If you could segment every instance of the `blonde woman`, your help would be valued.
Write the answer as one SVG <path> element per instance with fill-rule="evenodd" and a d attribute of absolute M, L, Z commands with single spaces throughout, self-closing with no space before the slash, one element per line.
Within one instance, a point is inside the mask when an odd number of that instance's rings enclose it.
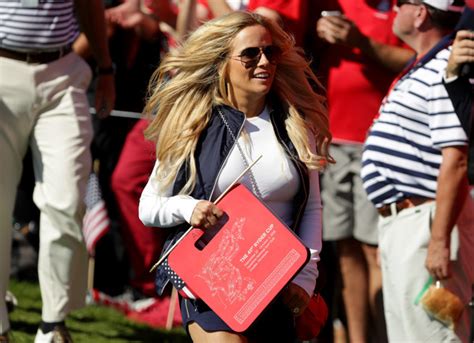
<path fill-rule="evenodd" d="M 294 340 L 294 317 L 305 309 L 313 292 L 318 274 L 317 263 L 321 246 L 321 208 L 318 172 L 330 159 L 327 149 L 330 138 L 323 98 L 312 89 L 319 85 L 301 52 L 295 49 L 294 40 L 279 27 L 259 15 L 242 12 L 234 12 L 203 24 L 191 35 L 176 55 L 166 57 L 151 81 L 151 95 L 144 112 L 156 115 L 145 133 L 157 142 L 157 162 L 140 199 L 139 214 L 145 225 L 156 226 L 170 231 L 171 242 L 191 225 L 207 229 L 213 226 L 224 213 L 210 201 L 218 197 L 244 168 L 259 156 L 263 156 L 242 181 L 290 227 L 296 232 L 311 252 L 310 261 L 246 332 L 235 333 L 201 300 L 181 299 L 181 309 L 184 325 L 192 339 L 197 342 L 289 342 Z M 157 276 L 158 293 L 162 291 L 170 278 L 160 269 Z"/>

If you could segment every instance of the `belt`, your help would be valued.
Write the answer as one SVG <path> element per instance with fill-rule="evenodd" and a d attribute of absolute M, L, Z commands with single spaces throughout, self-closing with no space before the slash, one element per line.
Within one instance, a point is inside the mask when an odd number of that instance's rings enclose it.
<path fill-rule="evenodd" d="M 407 208 L 415 207 L 420 205 L 435 200 L 431 198 L 419 197 L 409 197 L 401 200 L 395 203 L 384 205 L 377 209 L 378 213 L 383 217 L 387 217 L 398 213 Z"/>
<path fill-rule="evenodd" d="M 22 52 L 1 48 L 0 49 L 0 57 L 22 61 L 27 63 L 36 64 L 43 64 L 52 62 L 66 55 L 72 51 L 71 45 L 67 45 L 54 51 L 36 52 Z"/>

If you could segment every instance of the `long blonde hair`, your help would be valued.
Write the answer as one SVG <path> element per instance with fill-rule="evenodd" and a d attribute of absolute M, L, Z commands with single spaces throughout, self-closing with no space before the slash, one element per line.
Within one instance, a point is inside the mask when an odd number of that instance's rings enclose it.
<path fill-rule="evenodd" d="M 149 88 L 150 95 L 144 110 L 145 115 L 156 115 L 145 132 L 147 138 L 156 141 L 156 157 L 160 162 L 156 175 L 163 186 L 169 186 L 174 180 L 180 167 L 186 162 L 189 166 L 189 178 L 181 191 L 185 194 L 190 193 L 195 186 L 196 172 L 194 153 L 198 138 L 209 122 L 213 106 L 220 104 L 231 105 L 226 95 L 226 68 L 234 37 L 244 28 L 257 25 L 263 26 L 271 33 L 273 44 L 279 47 L 283 53 L 279 61 L 271 91 L 279 100 L 287 113 L 285 124 L 287 132 L 297 151 L 300 159 L 309 169 L 321 169 L 331 159 L 328 152 L 328 147 L 331 137 L 329 133 L 325 98 L 315 91 L 310 82 L 322 89 L 301 51 L 295 47 L 294 39 L 277 25 L 257 14 L 245 12 L 234 12 L 205 23 L 190 35 L 183 45 L 175 54 L 166 56 L 152 76 Z M 307 134 L 308 127 L 315 136 L 318 156 L 311 152 Z"/>

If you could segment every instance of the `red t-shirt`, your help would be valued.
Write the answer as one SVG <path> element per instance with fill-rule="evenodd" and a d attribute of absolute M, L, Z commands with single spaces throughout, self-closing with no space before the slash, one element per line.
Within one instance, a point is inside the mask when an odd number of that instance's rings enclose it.
<path fill-rule="evenodd" d="M 330 128 L 334 142 L 354 142 L 363 143 L 369 128 L 378 112 L 382 100 L 396 74 L 383 67 L 366 57 L 357 49 L 352 49 L 339 45 L 331 45 L 322 54 L 319 72 L 320 80 L 326 85 L 329 108 Z M 392 33 L 392 24 L 395 14 L 392 9 L 393 2 L 386 0 L 338 0 L 318 0 L 318 6 L 322 6 L 317 10 L 340 10 L 359 27 L 360 31 L 378 42 L 401 46 L 404 44 Z"/>

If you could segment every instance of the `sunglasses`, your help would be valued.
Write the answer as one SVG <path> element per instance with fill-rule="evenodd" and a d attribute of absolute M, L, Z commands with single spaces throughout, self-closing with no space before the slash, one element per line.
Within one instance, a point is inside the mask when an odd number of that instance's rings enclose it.
<path fill-rule="evenodd" d="M 253 68 L 257 66 L 263 53 L 271 64 L 276 64 L 278 63 L 282 53 L 281 49 L 279 47 L 272 45 L 263 47 L 250 47 L 243 50 L 239 55 L 232 58 L 240 61 L 245 68 Z"/>
<path fill-rule="evenodd" d="M 396 6 L 400 8 L 402 6 L 406 4 L 415 5 L 415 6 L 420 5 L 420 3 L 412 1 L 406 0 L 397 0 L 396 2 Z"/>

